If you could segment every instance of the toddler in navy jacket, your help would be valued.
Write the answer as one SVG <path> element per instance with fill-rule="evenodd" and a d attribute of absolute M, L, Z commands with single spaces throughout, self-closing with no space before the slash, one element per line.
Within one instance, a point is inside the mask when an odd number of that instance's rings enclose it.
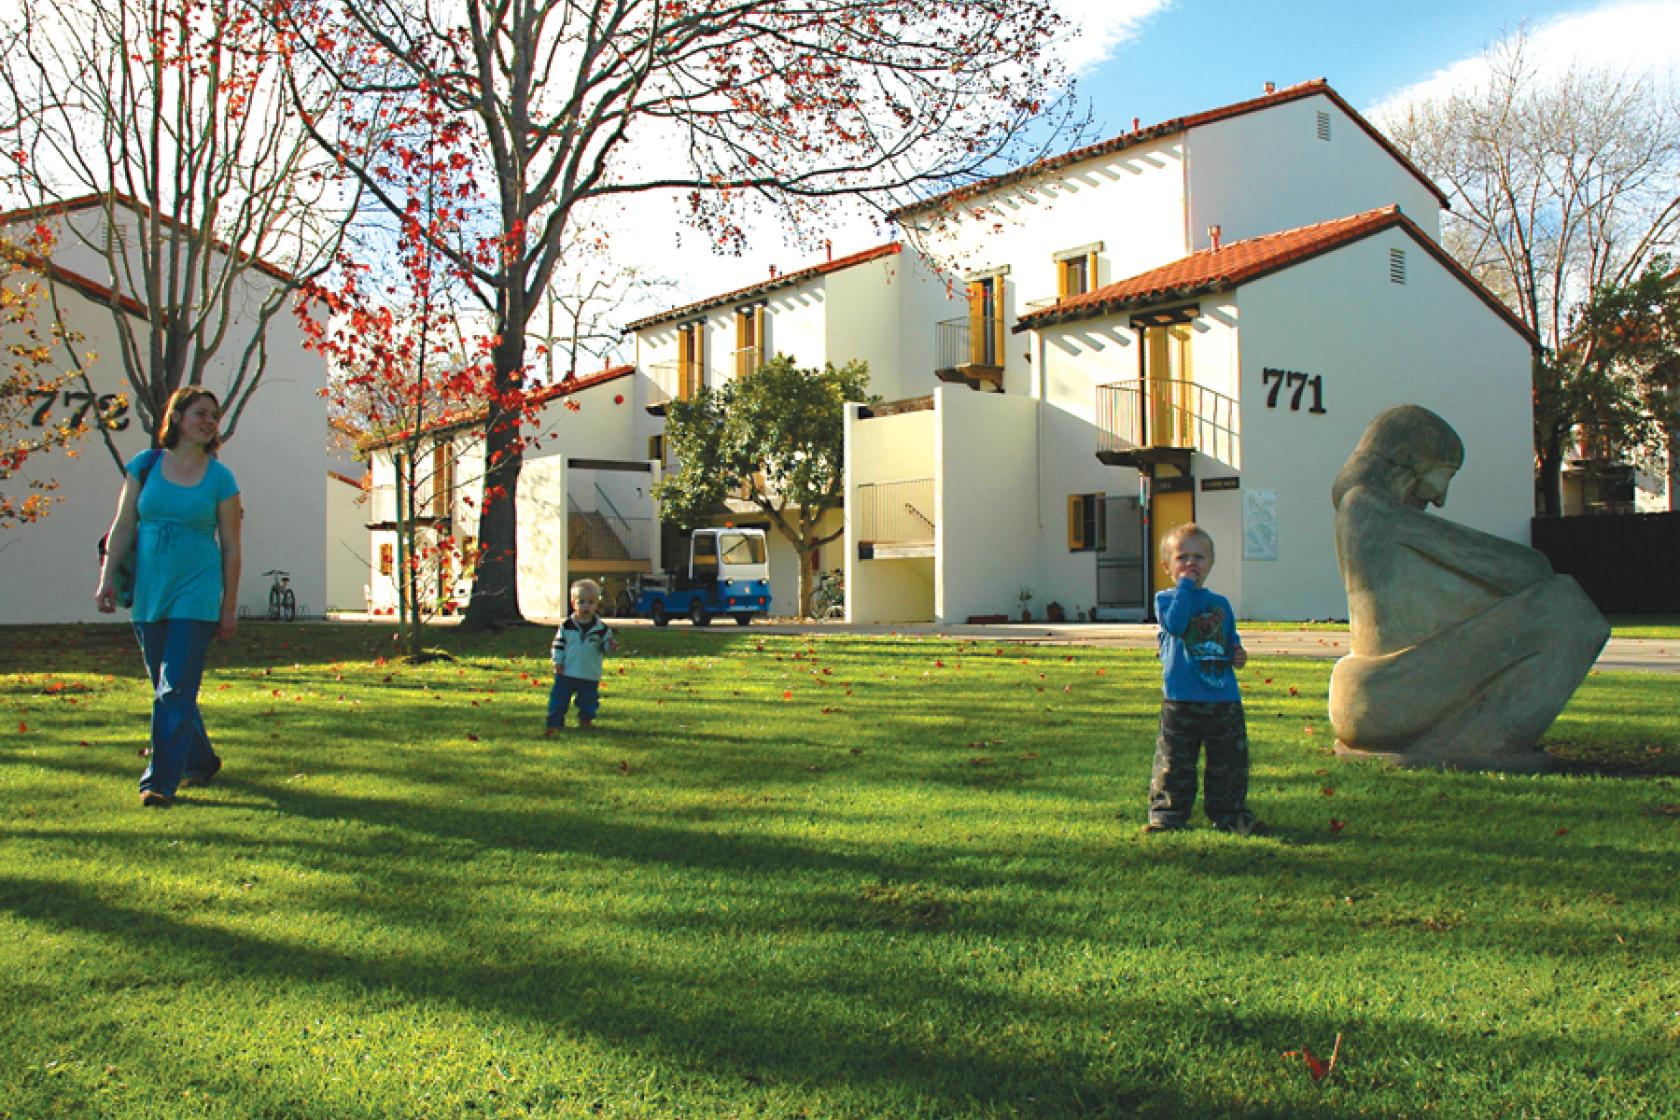
<path fill-rule="evenodd" d="M 612 630 L 598 615 L 602 590 L 595 581 L 584 579 L 575 582 L 569 590 L 573 612 L 560 626 L 551 644 L 551 657 L 554 667 L 554 681 L 548 706 L 547 730 L 550 734 L 564 727 L 565 718 L 574 698 L 578 706 L 580 728 L 590 728 L 599 709 L 599 688 L 605 656 L 617 651 L 618 643 Z"/>

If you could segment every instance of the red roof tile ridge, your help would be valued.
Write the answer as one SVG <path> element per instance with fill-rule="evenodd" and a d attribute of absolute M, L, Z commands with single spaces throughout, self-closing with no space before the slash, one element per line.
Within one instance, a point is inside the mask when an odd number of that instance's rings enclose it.
<path fill-rule="evenodd" d="M 874 247 L 775 276 L 723 293 L 664 310 L 630 323 L 623 330 L 627 333 L 754 295 L 772 291 L 886 256 L 901 253 L 904 242 L 895 240 Z"/>

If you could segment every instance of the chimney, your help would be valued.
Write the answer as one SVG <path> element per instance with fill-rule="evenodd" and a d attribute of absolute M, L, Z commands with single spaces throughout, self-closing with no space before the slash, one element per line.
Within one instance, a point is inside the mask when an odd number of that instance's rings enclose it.
<path fill-rule="evenodd" d="M 769 265 L 769 275 L 772 280 L 778 277 L 778 267 L 774 264 Z"/>
<path fill-rule="evenodd" d="M 825 239 L 824 244 L 828 262 L 833 262 L 833 256 L 832 239 Z"/>
<path fill-rule="evenodd" d="M 1140 118 L 1134 116 L 1132 124 L 1132 131 L 1135 133 L 1140 131 Z"/>
<path fill-rule="evenodd" d="M 1220 249 L 1222 229 L 1221 225 L 1215 224 L 1208 227 L 1208 235 L 1212 250 L 1216 252 Z"/>
<path fill-rule="evenodd" d="M 1274 81 L 1266 81 L 1264 84 L 1264 93 L 1269 95 L 1275 92 L 1276 88 Z"/>

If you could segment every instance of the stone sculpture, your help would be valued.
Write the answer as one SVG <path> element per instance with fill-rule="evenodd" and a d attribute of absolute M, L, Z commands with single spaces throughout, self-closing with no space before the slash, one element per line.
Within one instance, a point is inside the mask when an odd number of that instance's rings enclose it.
<path fill-rule="evenodd" d="M 1432 515 L 1426 507 L 1444 505 L 1449 483 L 1464 461 L 1463 443 L 1449 424 L 1428 409 L 1406 404 L 1386 410 L 1373 420 L 1333 484 L 1338 558 L 1348 597 L 1352 652 L 1333 667 L 1328 712 L 1340 755 L 1373 757 L 1407 766 L 1530 772 L 1546 769 L 1550 760 L 1536 745 L 1587 672 L 1610 634 L 1608 624 L 1572 578 L 1555 574 L 1543 554 Z"/>

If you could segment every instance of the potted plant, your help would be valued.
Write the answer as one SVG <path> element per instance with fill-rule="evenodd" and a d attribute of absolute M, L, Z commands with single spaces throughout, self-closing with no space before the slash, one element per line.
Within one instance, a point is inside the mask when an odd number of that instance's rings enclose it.
<path fill-rule="evenodd" d="M 1048 622 L 1055 623 L 1060 623 L 1066 621 L 1066 613 L 1064 608 L 1056 601 L 1052 601 L 1046 605 L 1046 618 Z"/>
<path fill-rule="evenodd" d="M 1017 597 L 1021 605 L 1021 621 L 1026 622 L 1033 621 L 1029 605 L 1034 595 L 1033 591 L 1025 586 L 1021 586 Z"/>

